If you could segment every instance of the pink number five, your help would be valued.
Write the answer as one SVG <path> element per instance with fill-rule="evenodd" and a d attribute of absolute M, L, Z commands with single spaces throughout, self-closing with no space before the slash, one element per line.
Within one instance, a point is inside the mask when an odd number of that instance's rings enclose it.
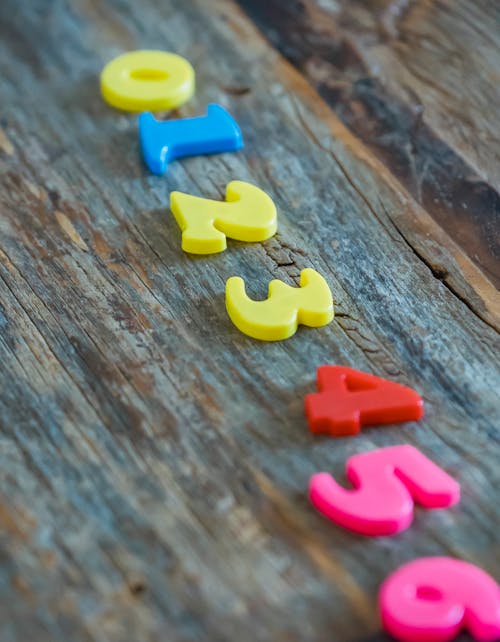
<path fill-rule="evenodd" d="M 380 590 L 379 603 L 383 625 L 392 636 L 403 642 L 445 642 L 453 639 L 459 632 L 461 628 L 466 628 L 476 641 L 483 642 L 492 642 L 500 640 L 500 588 L 494 580 L 482 570 L 472 564 L 456 559 L 444 557 L 431 557 L 416 560 L 403 566 L 386 579 Z"/>
<path fill-rule="evenodd" d="M 317 509 L 329 518 L 347 529 L 370 536 L 392 535 L 406 529 L 412 521 L 414 504 L 413 499 L 425 507 L 434 508 L 451 506 L 459 501 L 460 488 L 457 482 L 415 448 L 409 445 L 400 445 L 386 448 L 354 456 L 347 461 L 347 476 L 356 490 L 347 490 L 338 485 L 328 472 L 315 474 L 310 481 L 310 499 Z"/>

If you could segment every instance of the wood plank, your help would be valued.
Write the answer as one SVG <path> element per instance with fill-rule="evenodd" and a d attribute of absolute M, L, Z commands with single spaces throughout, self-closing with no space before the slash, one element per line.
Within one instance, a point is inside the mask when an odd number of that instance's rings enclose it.
<path fill-rule="evenodd" d="M 500 166 L 499 115 L 492 106 L 500 103 L 498 68 L 500 6 L 494 1 L 444 3 L 420 1 L 320 2 L 316 0 L 284 5 L 277 0 L 241 0 L 241 4 L 278 49 L 306 76 L 353 134 L 365 144 L 475 263 L 494 285 L 500 285 Z"/>
<path fill-rule="evenodd" d="M 0 615 L 2 641 L 201 640 L 332 640 L 383 641 L 375 610 L 379 583 L 399 564 L 423 554 L 451 554 L 468 559 L 498 576 L 500 568 L 496 498 L 498 450 L 498 341 L 492 297 L 465 254 L 374 154 L 345 128 L 309 84 L 263 37 L 231 1 L 179 3 L 74 1 L 70 7 L 6 1 L 0 7 L 0 148 L 0 356 L 2 360 L 0 407 Z M 226 105 L 241 125 L 247 145 L 241 153 L 174 162 L 165 177 L 149 176 L 139 156 L 136 118 L 108 108 L 99 97 L 97 77 L 104 63 L 122 51 L 141 47 L 170 49 L 188 57 L 198 73 L 196 97 L 178 112 L 181 117 L 201 114 L 209 101 Z M 369 540 L 339 530 L 315 513 L 305 497 L 310 474 L 326 469 L 341 478 L 346 458 L 353 453 L 399 442 L 413 443 L 460 480 L 464 497 L 459 507 L 441 512 L 418 511 L 412 528 L 397 538 Z M 426 416 L 422 423 L 368 430 L 355 439 L 318 439 L 309 434 L 302 411 L 304 393 L 314 390 L 315 368 L 326 362 L 348 364 L 416 387 L 425 396 Z M 252 181 L 270 193 L 279 207 L 279 235 L 262 244 L 231 243 L 222 255 L 192 259 L 181 252 L 179 231 L 168 210 L 168 193 L 174 189 L 221 199 L 226 183 L 235 178 Z M 255 342 L 233 328 L 224 309 L 224 282 L 230 275 L 243 275 L 253 296 L 264 295 L 271 277 L 296 283 L 301 268 L 316 267 L 330 283 L 336 303 L 336 320 L 323 330 L 301 329 L 292 340 L 274 344 Z M 436 274 L 437 256 L 450 275 Z"/>

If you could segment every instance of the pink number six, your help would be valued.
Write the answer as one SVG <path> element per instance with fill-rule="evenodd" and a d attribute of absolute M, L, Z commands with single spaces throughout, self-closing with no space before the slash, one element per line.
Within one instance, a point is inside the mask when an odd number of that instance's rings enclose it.
<path fill-rule="evenodd" d="M 403 566 L 385 580 L 381 588 L 379 596 L 379 606 L 384 627 L 393 637 L 403 642 L 445 642 L 451 640 L 465 627 L 478 642 L 492 642 L 500 640 L 500 587 L 487 573 L 472 564 L 456 559 L 444 557 L 431 557 L 416 560 Z"/>

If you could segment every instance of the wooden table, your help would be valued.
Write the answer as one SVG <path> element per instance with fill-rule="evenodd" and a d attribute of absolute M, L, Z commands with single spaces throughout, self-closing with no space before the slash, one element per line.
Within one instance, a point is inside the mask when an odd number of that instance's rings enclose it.
<path fill-rule="evenodd" d="M 302 0 L 194 0 L 91 0 L 22 2 L 5 0 L 0 4 L 0 272 L 1 374 L 0 614 L 2 642 L 173 641 L 372 642 L 386 640 L 378 622 L 376 598 L 381 581 L 400 564 L 423 555 L 454 555 L 478 564 L 499 580 L 499 252 L 499 40 L 500 4 L 494 0 Z M 197 95 L 174 116 L 201 115 L 210 101 L 225 105 L 241 125 L 246 145 L 241 153 L 184 159 L 171 165 L 165 177 L 149 175 L 140 158 L 136 116 L 113 111 L 100 98 L 98 76 L 105 63 L 120 53 L 139 48 L 162 48 L 187 56 L 197 71 Z M 343 480 L 345 460 L 354 453 L 397 443 L 413 443 L 462 483 L 461 505 L 447 511 L 417 511 L 413 527 L 395 538 L 366 539 L 341 530 L 315 512 L 307 498 L 308 478 L 323 469 Z M 303 413 L 303 396 L 315 389 L 315 369 L 323 363 L 340 363 L 414 386 L 426 399 L 424 421 L 364 430 L 357 438 L 331 439 L 310 435 Z M 262 244 L 231 243 L 221 255 L 195 258 L 180 251 L 180 232 L 167 207 L 172 189 L 222 199 L 227 181 L 237 178 L 255 183 L 271 195 L 279 209 L 279 235 Z M 243 335 L 229 322 L 224 305 L 224 283 L 230 275 L 244 276 L 251 296 L 263 297 L 273 276 L 296 285 L 301 268 L 315 267 L 330 283 L 336 306 L 335 322 L 321 329 L 302 329 L 289 341 L 262 344 Z"/>

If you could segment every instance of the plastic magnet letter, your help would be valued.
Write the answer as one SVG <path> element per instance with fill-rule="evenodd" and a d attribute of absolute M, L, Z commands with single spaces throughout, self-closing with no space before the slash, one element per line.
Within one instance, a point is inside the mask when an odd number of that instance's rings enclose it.
<path fill-rule="evenodd" d="M 115 58 L 105 66 L 101 74 L 101 92 L 104 100 L 114 107 L 127 111 L 160 110 L 173 109 L 180 106 L 192 97 L 195 87 L 195 75 L 194 70 L 189 62 L 181 56 L 163 51 L 149 50 L 140 50 L 126 53 Z"/>
<path fill-rule="evenodd" d="M 156 174 L 163 174 L 166 170 L 168 163 L 177 158 L 195 155 L 236 151 L 243 147 L 242 135 L 239 126 L 230 114 L 223 108 L 215 103 L 207 106 L 207 114 L 199 117 L 164 121 L 157 121 L 150 112 L 143 112 L 139 118 L 139 132 L 143 157 L 150 171 Z"/>
<path fill-rule="evenodd" d="M 244 281 L 239 277 L 231 277 L 226 284 L 226 306 L 229 316 L 235 325 L 244 333 L 254 338 L 267 341 L 275 341 L 288 338 L 295 333 L 299 324 L 315 327 L 326 325 L 333 319 L 334 313 L 332 297 L 329 287 L 321 275 L 309 267 L 301 271 L 299 288 L 293 288 L 278 280 L 270 281 L 268 299 L 263 301 L 253 301 L 246 295 Z"/>
<path fill-rule="evenodd" d="M 338 485 L 331 475 L 322 472 L 314 475 L 310 481 L 309 494 L 311 502 L 320 512 L 333 521 L 349 530 L 370 536 L 393 535 L 407 528 L 413 519 L 414 500 L 426 508 L 443 508 L 456 504 L 460 497 L 460 485 L 418 450 L 410 445 L 399 445 L 353 456 L 347 462 L 346 473 L 355 490 L 347 490 Z"/>
<path fill-rule="evenodd" d="M 423 416 L 423 400 L 413 389 L 382 378 L 343 366 L 321 366 L 317 372 L 317 381 L 319 393 L 305 395 L 305 410 L 312 433 L 326 433 L 336 436 L 353 435 L 359 433 L 361 426 L 418 420 Z"/>
<path fill-rule="evenodd" d="M 226 249 L 226 236 L 239 241 L 255 242 L 264 240 L 274 235 L 277 228 L 277 215 L 276 208 L 271 198 L 262 190 L 248 183 L 241 181 L 231 181 L 226 188 L 226 201 L 222 202 L 198 197 L 179 192 L 171 192 L 170 208 L 182 232 L 182 249 L 188 253 L 203 254 L 217 253 Z"/>
<path fill-rule="evenodd" d="M 500 588 L 493 578 L 476 566 L 461 560 L 445 557 L 430 557 L 418 559 L 401 567 L 386 579 L 379 592 L 379 605 L 383 625 L 387 632 L 402 642 L 444 642 L 454 639 L 462 629 L 467 629 L 473 639 L 482 642 L 494 642 L 500 640 Z"/>

